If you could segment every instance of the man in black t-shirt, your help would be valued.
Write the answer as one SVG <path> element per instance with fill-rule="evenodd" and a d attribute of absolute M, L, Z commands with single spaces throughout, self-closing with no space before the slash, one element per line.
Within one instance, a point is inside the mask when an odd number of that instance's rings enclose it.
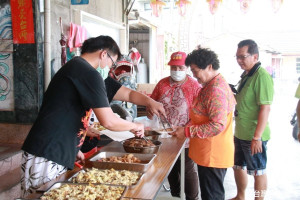
<path fill-rule="evenodd" d="M 22 173 L 21 185 L 23 196 L 33 192 L 43 184 L 55 178 L 67 170 L 73 168 L 76 157 L 84 162 L 84 156 L 79 150 L 83 137 L 86 133 L 87 124 L 86 113 L 91 107 L 99 121 L 104 128 L 114 131 L 124 131 L 129 130 L 139 137 L 144 135 L 144 128 L 143 124 L 129 122 L 118 117 L 113 113 L 109 105 L 108 95 L 115 100 L 128 101 L 138 105 L 144 105 L 158 115 L 162 114 L 165 115 L 163 105 L 140 93 L 122 86 L 115 85 L 109 90 L 107 95 L 104 79 L 106 79 L 110 67 L 120 56 L 120 51 L 118 46 L 114 40 L 108 36 L 100 36 L 95 38 L 91 38 L 85 41 L 82 47 L 81 56 L 74 58 L 64 65 L 55 75 L 51 81 L 45 94 L 39 114 L 22 147 L 24 151 L 22 158 Z"/>
<path fill-rule="evenodd" d="M 81 147 L 80 152 L 81 150 L 84 154 L 85 153 L 90 151 L 97 146 L 99 142 L 103 143 L 103 144 L 107 144 L 113 140 L 111 139 L 105 135 L 101 135 L 101 140 L 99 141 L 99 135 L 97 134 L 92 137 L 87 136 L 84 141 Z M 109 103 L 111 103 L 116 92 L 121 88 L 122 84 L 111 77 L 109 76 L 104 80 L 106 88 L 107 96 Z M 96 117 L 94 113 L 92 111 L 91 117 L 90 115 L 89 126 L 90 126 L 96 121 Z M 114 112 L 115 112 L 111 104 L 110 104 L 113 111 Z M 113 104 L 116 105 L 118 104 Z M 121 118 L 124 119 L 126 118 Z"/>

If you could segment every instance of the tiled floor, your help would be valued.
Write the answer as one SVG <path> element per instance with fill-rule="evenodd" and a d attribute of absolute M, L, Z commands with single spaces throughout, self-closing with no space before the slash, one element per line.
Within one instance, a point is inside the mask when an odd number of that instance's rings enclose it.
<path fill-rule="evenodd" d="M 297 85 L 287 85 L 279 82 L 275 82 L 275 95 L 273 104 L 271 110 L 270 120 L 269 120 L 272 133 L 271 136 L 272 137 L 268 144 L 268 162 L 267 166 L 268 182 L 268 190 L 265 197 L 265 200 L 300 200 L 300 177 L 299 173 L 300 159 L 300 143 L 292 138 L 292 126 L 290 125 L 290 121 L 297 104 L 297 100 L 294 97 L 294 93 Z M 228 169 L 224 182 L 225 192 L 225 199 L 230 199 L 236 195 L 236 188 L 232 169 Z M 248 186 L 246 192 L 246 200 L 254 200 L 254 182 L 252 176 L 248 176 Z M 162 188 L 156 199 L 160 200 L 179 199 L 177 198 L 172 198 L 169 192 L 167 192 Z"/>

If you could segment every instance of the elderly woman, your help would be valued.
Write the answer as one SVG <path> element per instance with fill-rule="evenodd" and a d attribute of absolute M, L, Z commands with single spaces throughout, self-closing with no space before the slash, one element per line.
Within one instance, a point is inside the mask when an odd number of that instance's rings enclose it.
<path fill-rule="evenodd" d="M 189 111 L 192 104 L 193 100 L 197 95 L 200 89 L 200 84 L 193 78 L 186 74 L 188 68 L 185 65 L 186 53 L 182 52 L 174 52 L 171 56 L 170 60 L 167 65 L 170 65 L 170 76 L 164 78 L 158 82 L 152 93 L 151 98 L 163 104 L 165 109 L 167 118 L 170 123 L 175 126 L 184 126 L 188 123 L 189 119 Z M 195 200 L 199 199 L 199 187 L 197 174 L 197 170 L 193 161 L 188 157 L 189 147 L 188 141 L 185 146 L 185 192 L 186 200 Z M 181 162 L 179 158 L 174 165 L 168 177 L 168 180 L 170 185 L 171 195 L 175 197 L 180 197 L 180 168 Z M 149 113 L 150 118 L 154 114 Z"/>
<path fill-rule="evenodd" d="M 191 121 L 184 127 L 178 127 L 176 131 L 171 134 L 178 137 L 185 137 L 190 138 L 190 143 L 189 156 L 198 166 L 198 174 L 200 183 L 201 195 L 202 199 L 208 200 L 225 199 L 225 193 L 223 183 L 227 168 L 232 167 L 234 163 L 234 149 L 232 124 L 233 118 L 233 113 L 236 102 L 233 94 L 229 86 L 222 75 L 218 71 L 219 67 L 219 61 L 217 55 L 211 50 L 203 48 L 198 48 L 188 55 L 185 62 L 186 66 L 190 66 L 193 75 L 203 87 L 196 99 L 195 97 L 190 114 Z"/>

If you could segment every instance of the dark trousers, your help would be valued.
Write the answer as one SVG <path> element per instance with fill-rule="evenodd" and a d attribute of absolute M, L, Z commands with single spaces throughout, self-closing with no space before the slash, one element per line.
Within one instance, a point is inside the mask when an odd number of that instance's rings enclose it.
<path fill-rule="evenodd" d="M 199 196 L 199 182 L 197 174 L 197 170 L 194 162 L 189 158 L 188 153 L 188 148 L 186 148 L 185 151 L 185 195 L 187 200 L 197 200 L 199 199 L 198 194 Z M 171 195 L 175 197 L 180 197 L 180 165 L 181 161 L 180 157 L 179 157 L 173 167 L 168 177 L 168 180 L 170 185 Z"/>
<path fill-rule="evenodd" d="M 225 198 L 225 192 L 223 184 L 225 175 L 226 175 L 227 169 L 228 168 L 215 168 L 199 166 L 198 164 L 198 173 L 200 185 L 201 195 L 202 200 L 224 200 Z"/>

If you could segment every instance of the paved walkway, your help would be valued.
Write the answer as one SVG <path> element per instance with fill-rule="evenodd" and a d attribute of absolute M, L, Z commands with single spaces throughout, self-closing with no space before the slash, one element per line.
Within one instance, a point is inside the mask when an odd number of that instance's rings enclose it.
<path fill-rule="evenodd" d="M 272 138 L 268 144 L 268 162 L 267 166 L 268 180 L 268 190 L 265 199 L 268 200 L 300 200 L 300 143 L 292 138 L 292 126 L 290 125 L 290 121 L 297 104 L 297 99 L 293 97 L 298 83 L 291 82 L 275 81 L 275 93 L 274 102 L 271 108 L 270 123 Z M 234 197 L 236 193 L 236 188 L 232 169 L 228 169 L 224 182 L 226 194 L 226 199 Z M 250 200 L 254 199 L 254 188 L 253 186 L 254 182 L 252 176 L 248 176 L 248 186 L 245 199 Z M 177 198 L 172 198 L 170 194 L 162 189 L 156 200 L 179 199 Z"/>

